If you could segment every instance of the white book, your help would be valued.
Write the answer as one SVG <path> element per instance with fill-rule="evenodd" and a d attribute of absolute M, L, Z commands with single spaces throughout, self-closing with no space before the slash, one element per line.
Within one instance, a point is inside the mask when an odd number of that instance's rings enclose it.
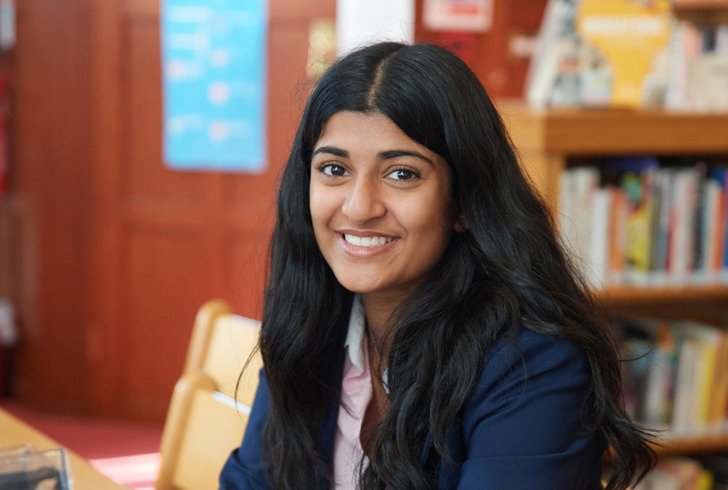
<path fill-rule="evenodd" d="M 686 320 L 674 323 L 674 327 L 680 330 L 683 338 L 695 348 L 697 352 L 692 373 L 689 418 L 686 422 L 688 430 L 692 432 L 700 432 L 708 429 L 712 400 L 711 395 L 717 387 L 715 384 L 716 366 L 719 351 L 723 352 L 722 345 L 722 331 L 713 326 L 692 320 Z"/>
<path fill-rule="evenodd" d="M 703 212 L 703 249 L 702 253 L 703 259 L 703 267 L 701 272 L 707 282 L 716 282 L 718 279 L 718 270 L 712 260 L 717 250 L 720 229 L 716 227 L 719 211 L 721 188 L 717 181 L 711 179 L 707 179 L 705 185 Z"/>
<path fill-rule="evenodd" d="M 723 24 L 718 26 L 716 32 L 716 47 L 715 51 L 720 54 L 724 56 L 728 56 L 728 24 Z"/>
<path fill-rule="evenodd" d="M 689 433 L 693 424 L 694 417 L 694 413 L 696 409 L 694 402 L 696 398 L 695 374 L 697 370 L 697 364 L 700 354 L 700 349 L 697 341 L 692 339 L 684 339 L 681 344 L 680 348 L 675 386 L 673 411 L 672 428 L 675 434 L 682 435 Z"/>
<path fill-rule="evenodd" d="M 672 33 L 668 47 L 668 81 L 666 89 L 665 102 L 666 108 L 676 110 L 684 109 L 686 100 L 685 95 L 687 91 L 687 71 L 685 65 L 685 59 L 682 55 L 682 49 L 684 34 L 684 26 L 685 22 L 680 20 L 674 20 L 671 32 Z"/>
<path fill-rule="evenodd" d="M 691 273 L 693 256 L 694 212 L 697 181 L 697 175 L 694 169 L 681 169 L 676 172 L 672 198 L 671 213 L 673 217 L 670 244 L 670 265 L 669 276 L 671 284 L 684 284 L 688 282 Z"/>
<path fill-rule="evenodd" d="M 592 223 L 591 244 L 589 256 L 590 268 L 588 276 L 592 286 L 599 287 L 605 287 L 607 280 L 608 267 L 609 261 L 609 228 L 612 197 L 613 191 L 609 189 L 595 189 L 593 193 L 592 206 L 593 206 L 592 219 Z"/>
<path fill-rule="evenodd" d="M 700 54 L 701 46 L 701 38 L 697 27 L 688 21 L 676 20 L 672 30 L 672 34 L 669 46 L 669 62 L 668 71 L 669 75 L 665 101 L 666 108 L 676 110 L 694 110 L 694 102 L 691 98 L 690 81 L 689 79 L 693 61 Z"/>
<path fill-rule="evenodd" d="M 712 53 L 703 53 L 695 56 L 691 63 L 688 78 L 688 97 L 693 109 L 704 112 L 723 112 L 728 111 L 728 55 L 714 52 Z"/>
<path fill-rule="evenodd" d="M 544 107 L 548 104 L 554 84 L 558 75 L 561 56 L 560 42 L 568 32 L 569 28 L 573 29 L 574 19 L 577 2 L 566 0 L 549 0 L 544 13 L 542 22 L 537 36 L 536 43 L 527 75 L 525 84 L 526 98 L 531 106 L 539 108 Z"/>
<path fill-rule="evenodd" d="M 635 490 L 682 490 L 683 488 L 682 483 L 678 477 L 665 472 L 660 469 L 653 469 L 645 480 L 648 480 L 643 487 L 638 486 Z"/>
<path fill-rule="evenodd" d="M 588 270 L 590 262 L 591 246 L 593 234 L 593 197 L 599 182 L 599 171 L 594 167 L 578 167 L 570 170 L 571 174 L 569 182 L 570 188 L 568 215 L 570 219 L 568 240 L 567 245 L 572 255 L 572 259 L 582 273 L 588 278 L 589 276 Z"/>

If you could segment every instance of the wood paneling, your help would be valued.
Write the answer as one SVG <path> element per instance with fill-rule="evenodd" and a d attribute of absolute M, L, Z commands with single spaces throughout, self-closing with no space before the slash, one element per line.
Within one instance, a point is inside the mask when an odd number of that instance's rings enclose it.
<path fill-rule="evenodd" d="M 309 19 L 320 15 L 334 16 L 334 0 L 320 0 L 294 3 L 274 0 L 270 4 L 268 47 L 268 167 L 260 174 L 172 171 L 163 164 L 161 153 L 162 102 L 157 1 L 110 2 L 96 9 L 98 117 L 98 168 L 95 197 L 98 213 L 94 281 L 100 286 L 96 293 L 94 317 L 94 403 L 100 412 L 136 418 L 160 420 L 166 410 L 173 385 L 180 373 L 195 310 L 206 300 L 218 296 L 234 305 L 238 314 L 260 317 L 264 282 L 268 239 L 273 224 L 276 181 L 287 155 L 307 89 L 305 69 Z"/>
<path fill-rule="evenodd" d="M 128 308 L 120 319 L 124 343 L 118 347 L 124 354 L 122 393 L 129 411 L 142 418 L 157 419 L 165 415 L 166 403 L 160 403 L 160 394 L 165 394 L 171 380 L 178 378 L 181 372 L 192 326 L 189 319 L 194 317 L 201 298 L 209 297 L 213 292 L 206 253 L 204 227 L 157 226 L 132 226 L 126 232 L 126 245 L 122 259 L 129 261 L 124 270 L 120 299 Z"/>
<path fill-rule="evenodd" d="M 22 339 L 17 358 L 15 389 L 17 396 L 29 404 L 61 411 L 81 411 L 86 405 L 86 386 L 82 381 L 87 371 L 85 333 L 89 318 L 87 301 L 89 289 L 92 209 L 90 195 L 92 169 L 91 152 L 91 119 L 90 14 L 87 0 L 24 0 L 17 3 L 17 44 L 13 62 L 13 167 L 14 179 L 12 192 L 18 224 L 17 305 Z"/>

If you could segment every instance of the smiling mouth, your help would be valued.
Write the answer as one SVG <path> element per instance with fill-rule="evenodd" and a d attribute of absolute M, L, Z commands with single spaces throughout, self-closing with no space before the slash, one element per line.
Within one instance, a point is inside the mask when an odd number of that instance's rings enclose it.
<path fill-rule="evenodd" d="M 346 242 L 352 245 L 362 247 L 376 247 L 380 246 L 385 245 L 396 239 L 393 237 L 373 236 L 361 237 L 349 234 L 343 234 L 343 237 Z"/>

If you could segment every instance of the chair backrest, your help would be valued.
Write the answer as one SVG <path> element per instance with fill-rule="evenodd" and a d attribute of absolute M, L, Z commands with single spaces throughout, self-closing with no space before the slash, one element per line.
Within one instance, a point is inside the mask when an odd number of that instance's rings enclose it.
<path fill-rule="evenodd" d="M 234 400 L 215 390 L 216 386 L 213 380 L 207 375 L 199 372 L 186 374 L 177 382 L 165 425 L 161 452 L 162 462 L 156 485 L 156 489 L 217 489 L 219 476 L 222 466 L 232 450 L 240 444 L 249 413 L 244 407 L 237 407 Z"/>
<path fill-rule="evenodd" d="M 209 375 L 218 385 L 218 390 L 235 398 L 235 388 L 241 371 L 250 354 L 257 346 L 260 322 L 252 319 L 232 314 L 229 306 L 223 300 L 212 300 L 202 306 L 197 314 L 183 373 L 203 372 Z M 252 404 L 258 380 L 258 373 L 262 365 L 262 358 L 256 352 L 240 380 L 237 401 L 248 406 Z"/>
<path fill-rule="evenodd" d="M 235 390 L 240 371 L 257 345 L 259 326 L 257 321 L 231 314 L 227 304 L 219 300 L 207 302 L 200 310 L 195 322 L 183 374 L 176 385 L 165 424 L 161 447 L 161 465 L 156 484 L 156 489 L 216 489 L 221 468 L 231 451 L 240 444 L 258 382 L 258 372 L 262 365 L 261 356 L 256 352 L 240 380 L 235 402 Z"/>

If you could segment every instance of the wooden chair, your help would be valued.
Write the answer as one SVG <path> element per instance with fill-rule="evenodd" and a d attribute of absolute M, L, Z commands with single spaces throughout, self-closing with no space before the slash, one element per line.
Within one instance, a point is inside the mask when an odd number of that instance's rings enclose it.
<path fill-rule="evenodd" d="M 231 451 L 240 444 L 257 386 L 259 369 L 263 366 L 260 354 L 255 354 L 240 381 L 236 402 L 235 389 L 240 371 L 257 344 L 259 325 L 257 321 L 231 314 L 229 306 L 219 299 L 204 304 L 197 315 L 182 376 L 176 384 L 166 421 L 160 450 L 161 465 L 156 484 L 157 490 L 180 489 L 218 489 L 218 477 L 223 464 Z"/>
<path fill-rule="evenodd" d="M 233 315 L 229 306 L 223 300 L 213 300 L 204 304 L 197 314 L 183 373 L 203 372 L 209 375 L 218 385 L 218 391 L 235 398 L 235 387 L 242 367 L 257 345 L 260 322 L 249 318 Z M 245 371 L 238 388 L 237 401 L 248 406 L 252 405 L 258 381 L 258 373 L 262 365 L 262 359 L 256 354 Z"/>

